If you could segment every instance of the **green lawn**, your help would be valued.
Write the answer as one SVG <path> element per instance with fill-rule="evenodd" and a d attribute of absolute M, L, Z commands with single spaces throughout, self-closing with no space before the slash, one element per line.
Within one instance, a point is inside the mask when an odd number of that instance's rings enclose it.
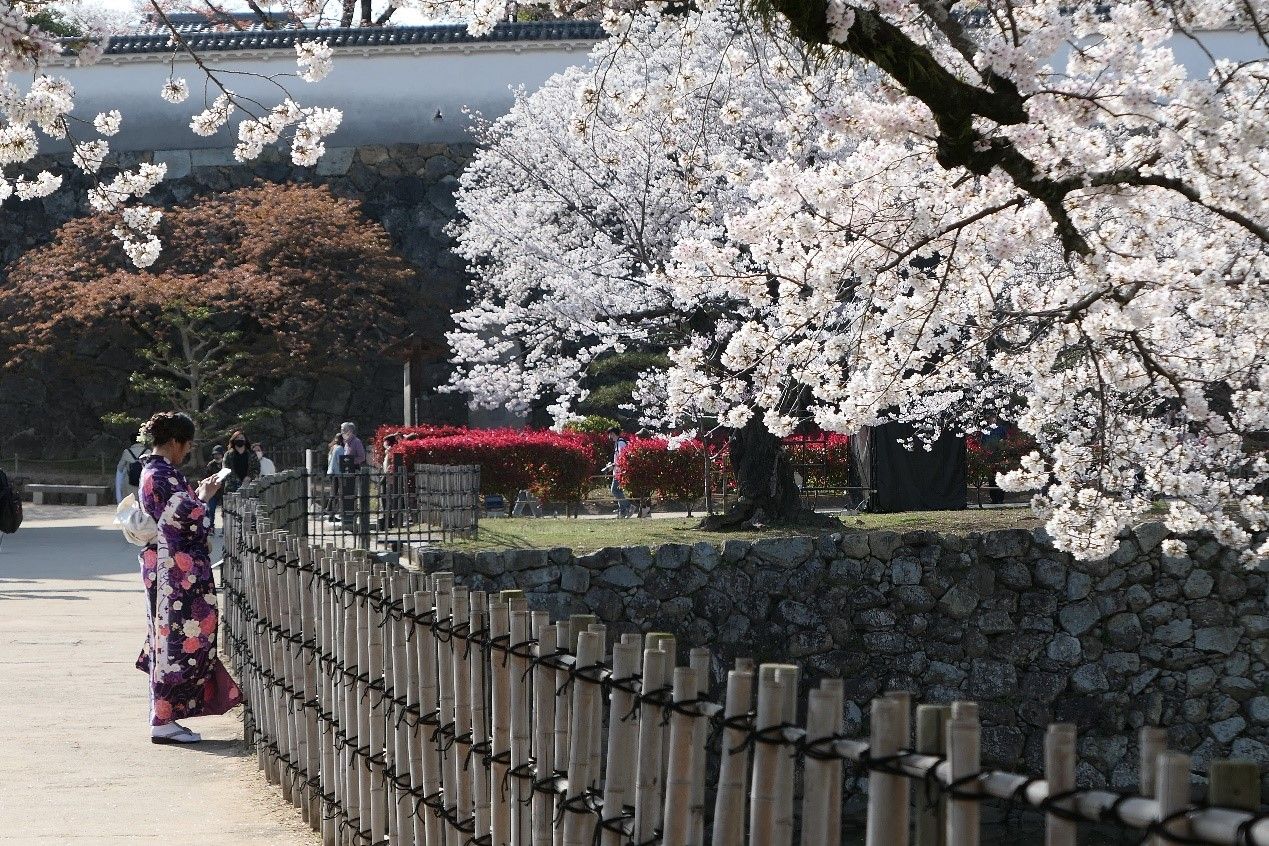
<path fill-rule="evenodd" d="M 695 529 L 700 518 L 658 519 L 578 519 L 546 517 L 542 518 L 490 518 L 481 520 L 478 538 L 444 544 L 445 548 L 472 551 L 486 549 L 567 547 L 579 552 L 589 552 L 602 547 L 639 545 L 656 546 L 663 543 L 694 543 L 702 540 L 718 543 L 731 539 L 748 539 L 819 533 L 818 529 L 783 528 L 729 533 L 705 532 Z M 919 512 L 896 514 L 848 516 L 842 519 L 848 531 L 890 529 L 898 531 L 923 530 L 957 533 L 1005 528 L 1033 528 L 1040 525 L 1028 508 L 974 509 L 957 512 Z"/>

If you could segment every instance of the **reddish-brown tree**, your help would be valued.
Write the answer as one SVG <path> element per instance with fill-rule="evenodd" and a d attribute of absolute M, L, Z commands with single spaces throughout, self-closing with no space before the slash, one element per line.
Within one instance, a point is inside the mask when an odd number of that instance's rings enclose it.
<path fill-rule="evenodd" d="M 264 184 L 210 197 L 166 211 L 159 232 L 165 250 L 152 268 L 133 268 L 111 231 L 119 222 L 112 214 L 75 219 L 59 229 L 51 243 L 26 253 L 7 270 L 8 283 L 0 292 L 0 353 L 7 368 L 33 367 L 45 356 L 61 356 L 91 333 L 123 333 L 123 343 L 136 351 L 134 387 L 167 400 L 181 394 L 180 406 L 203 416 L 246 392 L 254 378 L 353 370 L 360 361 L 376 355 L 404 333 L 407 314 L 418 306 L 412 271 L 394 251 L 386 231 L 363 216 L 357 204 L 319 187 Z"/>

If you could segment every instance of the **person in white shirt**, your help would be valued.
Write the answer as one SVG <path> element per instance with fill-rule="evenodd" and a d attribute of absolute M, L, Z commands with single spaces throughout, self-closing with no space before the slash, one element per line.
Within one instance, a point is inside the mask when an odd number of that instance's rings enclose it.
<path fill-rule="evenodd" d="M 274 462 L 264 456 L 262 445 L 258 442 L 253 444 L 252 448 L 259 460 L 260 466 L 260 475 L 265 476 L 275 474 L 276 470 Z"/>
<path fill-rule="evenodd" d="M 151 449 L 139 441 L 124 449 L 117 464 L 115 478 L 116 501 L 121 502 L 126 496 L 136 494 L 140 471 L 142 458 L 151 454 Z M 135 475 L 135 479 L 129 478 Z M 130 471 L 135 470 L 135 474 Z"/>

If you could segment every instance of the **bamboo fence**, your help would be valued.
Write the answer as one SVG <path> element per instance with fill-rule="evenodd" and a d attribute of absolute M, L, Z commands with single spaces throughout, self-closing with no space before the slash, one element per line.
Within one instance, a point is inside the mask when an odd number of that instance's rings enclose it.
<path fill-rule="evenodd" d="M 1074 845 L 1079 821 L 1111 822 L 1146 835 L 1152 843 L 1269 845 L 1269 815 L 1258 809 L 1259 775 L 1254 763 L 1218 761 L 1211 766 L 1207 800 L 1190 803 L 1190 756 L 1164 750 L 1161 729 L 1143 728 L 1139 793 L 1075 789 L 1075 727 L 1061 723 L 1048 728 L 1042 777 L 982 769 L 977 705 L 969 702 L 911 707 L 909 693 L 893 692 L 872 702 L 869 738 L 844 737 L 841 681 L 821 680 L 799 708 L 799 668 L 741 660 L 725 674 L 722 702 L 712 702 L 709 650 L 693 650 L 682 664 L 672 634 L 624 635 L 615 642 L 595 618 L 584 614 L 553 622 L 516 591 L 487 594 L 457 585 L 452 575 L 380 563 L 364 552 L 317 546 L 272 527 L 249 497 L 235 497 L 228 509 L 223 616 L 232 664 L 246 695 L 245 733 L 262 770 L 330 846 L 652 846 L 843 844 L 843 777 L 866 772 L 868 784 L 867 846 L 974 846 L 980 842 L 980 802 L 993 797 L 1044 814 L 1045 846 Z"/>

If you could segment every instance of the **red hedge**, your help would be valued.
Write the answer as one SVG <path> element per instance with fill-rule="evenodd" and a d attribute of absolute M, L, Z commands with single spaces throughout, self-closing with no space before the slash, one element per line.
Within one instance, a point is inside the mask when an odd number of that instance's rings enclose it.
<path fill-rule="evenodd" d="M 513 501 L 519 490 L 527 489 L 541 499 L 576 501 L 584 490 L 589 477 L 597 471 L 589 445 L 575 434 L 544 431 L 501 429 L 484 430 L 466 429 L 453 434 L 402 441 L 393 450 L 394 455 L 400 455 L 406 467 L 422 463 L 449 465 L 481 464 L 482 492 L 499 493 Z"/>
<path fill-rule="evenodd" d="M 623 489 L 629 496 L 641 499 L 655 495 L 659 498 L 673 500 L 691 500 L 704 496 L 705 446 L 699 438 L 682 441 L 675 450 L 670 450 L 666 438 L 636 438 L 632 437 L 619 457 L 618 469 Z M 714 458 L 718 462 L 726 458 Z"/>
<path fill-rule="evenodd" d="M 844 488 L 849 485 L 848 472 L 850 461 L 850 440 L 847 435 L 835 433 L 826 433 L 811 435 L 793 435 L 783 440 L 792 461 L 803 478 L 803 486 L 807 488 Z"/>

